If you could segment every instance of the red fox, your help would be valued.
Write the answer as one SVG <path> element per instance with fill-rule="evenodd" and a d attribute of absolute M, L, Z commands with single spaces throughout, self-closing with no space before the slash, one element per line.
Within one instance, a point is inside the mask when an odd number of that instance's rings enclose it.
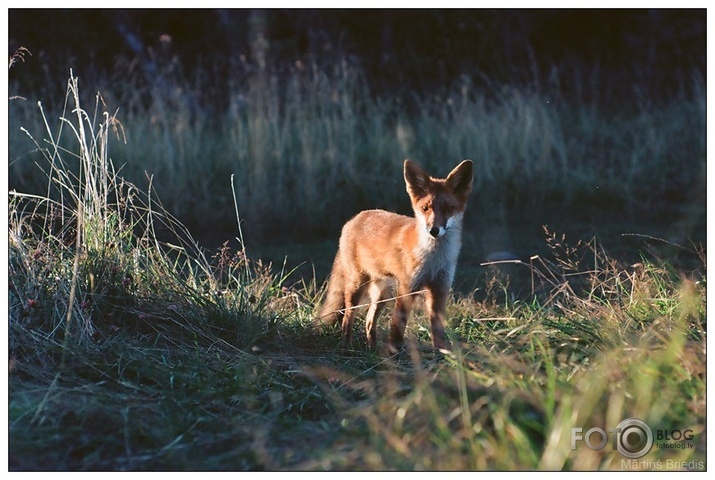
<path fill-rule="evenodd" d="M 396 284 L 395 307 L 388 340 L 388 351 L 394 355 L 403 347 L 405 329 L 415 293 L 424 291 L 426 309 L 429 315 L 433 348 L 437 350 L 445 349 L 446 302 L 454 276 L 461 243 L 462 220 L 473 182 L 473 162 L 465 159 L 444 179 L 432 178 L 414 161 L 404 160 L 404 178 L 415 216 L 409 217 L 381 210 L 369 210 L 359 213 L 344 225 L 329 281 L 326 296 L 318 322 L 333 325 L 340 320 L 344 346 L 349 347 L 352 342 L 352 325 L 356 307 L 365 296 L 369 297 L 370 305 L 366 318 L 366 332 L 370 348 L 376 347 L 376 320 Z"/>

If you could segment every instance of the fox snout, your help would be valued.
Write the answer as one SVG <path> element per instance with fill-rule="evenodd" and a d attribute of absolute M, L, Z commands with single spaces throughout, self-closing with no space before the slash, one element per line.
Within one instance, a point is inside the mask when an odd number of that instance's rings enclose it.
<path fill-rule="evenodd" d="M 461 225 L 462 213 L 457 207 L 448 205 L 439 205 L 439 202 L 434 202 L 438 205 L 433 205 L 433 209 L 429 212 L 425 212 L 424 218 L 425 222 L 425 228 L 431 237 L 437 239 L 443 237 L 445 234 L 456 226 Z"/>
<path fill-rule="evenodd" d="M 431 225 L 428 222 L 427 230 L 433 238 L 439 238 L 445 235 L 447 231 L 451 229 L 455 224 L 457 216 L 456 215 L 448 218 L 445 222 L 441 222 L 433 221 Z"/>

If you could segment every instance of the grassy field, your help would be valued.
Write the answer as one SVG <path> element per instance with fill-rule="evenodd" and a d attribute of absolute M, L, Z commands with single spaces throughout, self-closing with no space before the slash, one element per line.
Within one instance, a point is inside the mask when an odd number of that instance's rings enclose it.
<path fill-rule="evenodd" d="M 237 71 L 229 91 L 213 92 L 222 99 L 216 107 L 200 103 L 210 68 L 189 79 L 180 66 L 159 57 L 155 63 L 166 66 L 152 79 L 127 75 L 119 85 L 107 79 L 79 79 L 90 115 L 117 112 L 119 141 L 112 143 L 111 158 L 121 176 L 144 190 L 155 189 L 167 210 L 192 228 L 193 234 L 216 245 L 235 236 L 234 203 L 230 178 L 234 176 L 235 193 L 247 237 L 255 243 L 291 244 L 337 237 L 341 225 L 359 210 L 376 207 L 408 212 L 400 165 L 405 158 L 416 160 L 436 175 L 443 175 L 464 158 L 475 160 L 475 192 L 465 221 L 486 230 L 492 225 L 518 224 L 559 212 L 581 223 L 598 214 L 612 222 L 685 223 L 671 240 L 683 241 L 693 234 L 693 221 L 682 221 L 689 215 L 704 215 L 706 148 L 705 79 L 695 73 L 683 79 L 675 94 L 665 97 L 653 96 L 635 86 L 630 101 L 598 95 L 598 85 L 608 82 L 595 72 L 587 76 L 592 84 L 568 78 L 568 72 L 559 72 L 550 83 L 536 81 L 523 85 L 476 86 L 467 78 L 429 94 L 373 96 L 359 68 L 347 62 L 282 66 L 247 72 Z M 47 130 L 36 105 L 39 100 L 52 128 L 53 139 L 61 148 L 74 149 L 74 137 L 61 134 L 64 99 L 48 87 L 45 92 L 26 92 L 22 83 L 12 83 L 9 90 L 28 99 L 10 101 L 10 189 L 42 195 L 47 193 L 46 177 L 38 174 L 37 165 L 47 168 L 41 153 L 20 128 L 36 133 Z M 497 229 L 479 240 L 487 251 L 509 241 Z M 560 79 L 581 85 L 582 94 L 563 95 L 559 87 Z"/>
<path fill-rule="evenodd" d="M 297 217 L 308 232 L 367 202 L 376 191 L 387 208 L 400 202 L 404 191 L 385 187 L 400 180 L 381 174 L 389 161 L 418 151 L 427 158 L 461 158 L 471 151 L 491 160 L 479 166 L 478 185 L 515 178 L 512 192 L 530 195 L 540 183 L 543 197 L 508 202 L 539 203 L 552 189 L 567 197 L 581 196 L 578 184 L 598 172 L 605 190 L 636 200 L 645 184 L 663 193 L 694 180 L 671 156 L 676 149 L 693 148 L 695 166 L 705 162 L 689 121 L 701 126 L 701 97 L 658 107 L 656 116 L 637 112 L 612 129 L 606 127 L 616 114 L 596 115 L 595 109 L 572 110 L 568 122 L 538 95 L 516 92 L 490 102 L 470 95 L 427 106 L 413 121 L 396 120 L 394 135 L 382 135 L 386 109 L 361 99 L 359 114 L 348 92 L 321 85 L 320 74 L 304 83 L 289 84 L 300 104 L 280 103 L 258 84 L 247 111 L 238 105 L 224 132 L 233 143 L 230 149 L 192 122 L 202 121 L 162 104 L 138 126 L 102 110 L 83 109 L 75 77 L 70 79 L 67 100 L 57 126 L 49 115 L 28 128 L 38 162 L 47 173 L 41 194 L 9 194 L 9 466 L 11 470 L 626 470 L 630 469 L 706 469 L 706 258 L 702 247 L 670 245 L 693 260 L 686 271 L 644 253 L 638 262 L 621 263 L 594 241 L 573 241 L 557 232 L 543 232 L 544 254 L 510 265 L 526 271 L 528 295 L 509 295 L 508 280 L 497 274 L 477 290 L 457 290 L 449 304 L 451 355 L 431 353 L 425 319 L 420 313 L 408 324 L 406 351 L 396 357 L 367 349 L 363 338 L 351 352 L 340 349 L 339 331 L 315 331 L 311 321 L 322 294 L 322 281 L 254 257 L 251 242 L 206 253 L 170 207 L 159 202 L 154 187 L 191 191 L 191 199 L 168 193 L 177 209 L 207 209 L 215 183 L 226 180 L 228 210 L 238 209 L 242 226 L 287 226 L 303 211 L 315 212 L 315 218 Z M 642 419 L 658 434 L 679 432 L 689 440 L 656 441 L 647 456 L 629 461 L 611 443 L 596 451 L 581 442 L 572 448 L 572 428 L 611 430 L 628 417 Z M 134 164 L 119 168 L 122 156 L 146 159 L 155 176 L 145 189 L 130 182 Z M 456 120 L 441 132 L 430 119 L 443 115 Z M 203 177 L 202 157 L 210 157 L 212 176 Z M 239 165 L 232 193 L 228 165 Z M 15 161 L 10 169 L 17 179 L 23 166 Z M 380 336 L 384 338 L 388 319 L 382 318 Z M 612 142 L 625 142 L 616 149 L 601 148 Z M 364 160 L 377 149 L 383 156 Z M 232 233 L 243 240 L 242 227 Z"/>

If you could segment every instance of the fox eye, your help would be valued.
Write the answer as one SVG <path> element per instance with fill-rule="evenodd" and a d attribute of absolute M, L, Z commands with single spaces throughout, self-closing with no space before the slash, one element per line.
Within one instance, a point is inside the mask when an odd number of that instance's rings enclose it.
<path fill-rule="evenodd" d="M 430 206 L 426 204 L 421 207 L 421 208 L 423 212 L 425 212 L 429 211 L 430 207 Z"/>

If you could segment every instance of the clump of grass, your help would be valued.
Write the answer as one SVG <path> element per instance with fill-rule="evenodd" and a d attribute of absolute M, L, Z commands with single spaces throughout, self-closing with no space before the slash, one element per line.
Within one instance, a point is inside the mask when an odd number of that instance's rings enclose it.
<path fill-rule="evenodd" d="M 268 267 L 246 257 L 245 252 L 223 252 L 211 262 L 182 225 L 163 209 L 152 192 L 145 194 L 116 174 L 107 150 L 113 125 L 119 125 L 115 115 L 90 116 L 82 108 L 75 76 L 68 82 L 68 108 L 72 115 L 62 117 L 59 131 L 46 130 L 46 140 L 34 142 L 47 160 L 48 191 L 45 197 L 12 192 L 9 213 L 10 406 L 10 469 L 107 469 L 226 468 L 255 468 L 252 440 L 243 441 L 204 462 L 205 453 L 244 436 L 251 436 L 258 425 L 244 420 L 273 410 L 284 401 L 271 385 L 284 385 L 281 374 L 250 354 L 252 347 L 279 339 L 277 326 L 297 297 L 283 288 L 282 279 L 268 272 Z M 68 131 L 74 136 L 74 151 L 58 147 L 62 136 Z M 286 391 L 285 398 L 297 397 L 303 405 L 313 399 Z"/>

